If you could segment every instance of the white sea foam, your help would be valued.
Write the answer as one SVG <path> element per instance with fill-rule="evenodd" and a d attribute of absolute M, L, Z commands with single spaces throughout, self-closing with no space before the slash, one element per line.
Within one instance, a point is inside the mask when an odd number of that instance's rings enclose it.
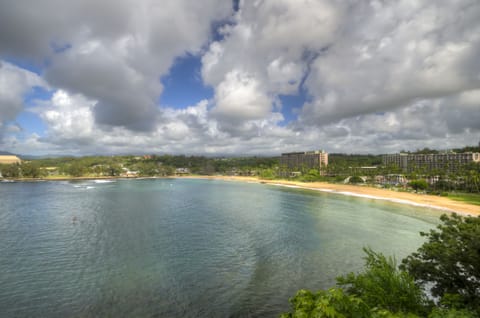
<path fill-rule="evenodd" d="M 93 180 L 93 182 L 99 184 L 110 183 L 114 183 L 115 181 L 116 180 L 102 179 L 96 179 L 98 180 Z"/>

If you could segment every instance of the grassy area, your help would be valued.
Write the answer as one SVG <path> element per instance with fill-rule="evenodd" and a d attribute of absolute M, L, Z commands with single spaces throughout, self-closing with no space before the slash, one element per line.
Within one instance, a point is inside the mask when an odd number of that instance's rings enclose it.
<path fill-rule="evenodd" d="M 471 204 L 480 205 L 480 194 L 468 193 L 448 193 L 448 197 L 454 200 L 460 201 Z"/>

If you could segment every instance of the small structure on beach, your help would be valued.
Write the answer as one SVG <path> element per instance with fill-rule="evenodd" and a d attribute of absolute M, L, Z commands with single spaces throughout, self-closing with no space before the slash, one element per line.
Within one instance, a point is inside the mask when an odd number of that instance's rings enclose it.
<path fill-rule="evenodd" d="M 190 174 L 190 169 L 188 168 L 176 168 L 175 170 L 175 174 L 178 175 L 185 175 Z"/>

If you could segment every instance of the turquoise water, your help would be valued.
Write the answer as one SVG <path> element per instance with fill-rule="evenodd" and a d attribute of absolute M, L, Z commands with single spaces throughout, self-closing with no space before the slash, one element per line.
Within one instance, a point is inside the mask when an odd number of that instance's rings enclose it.
<path fill-rule="evenodd" d="M 332 286 L 337 275 L 360 269 L 362 265 L 362 246 L 369 246 L 400 259 L 417 249 L 423 241 L 417 232 L 427 230 L 437 223 L 438 212 L 385 202 L 266 185 L 206 180 L 157 179 L 150 180 L 14 183 L 0 183 L 0 317 L 274 317 L 288 309 L 288 299 L 300 288 L 318 289 Z"/>

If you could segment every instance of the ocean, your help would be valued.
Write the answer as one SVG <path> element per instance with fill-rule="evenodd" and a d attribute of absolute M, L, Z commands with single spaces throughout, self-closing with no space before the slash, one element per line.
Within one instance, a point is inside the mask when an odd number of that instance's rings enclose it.
<path fill-rule="evenodd" d="M 432 229 L 438 222 L 438 211 L 381 201 L 262 184 L 196 179 L 139 179 L 133 180 L 110 180 L 0 183 L 0 317 L 275 317 L 289 309 L 288 299 L 299 289 L 325 289 L 334 285 L 336 276 L 361 269 L 363 265 L 362 247 L 370 247 L 400 260 L 418 248 L 423 241 L 418 232 Z"/>

